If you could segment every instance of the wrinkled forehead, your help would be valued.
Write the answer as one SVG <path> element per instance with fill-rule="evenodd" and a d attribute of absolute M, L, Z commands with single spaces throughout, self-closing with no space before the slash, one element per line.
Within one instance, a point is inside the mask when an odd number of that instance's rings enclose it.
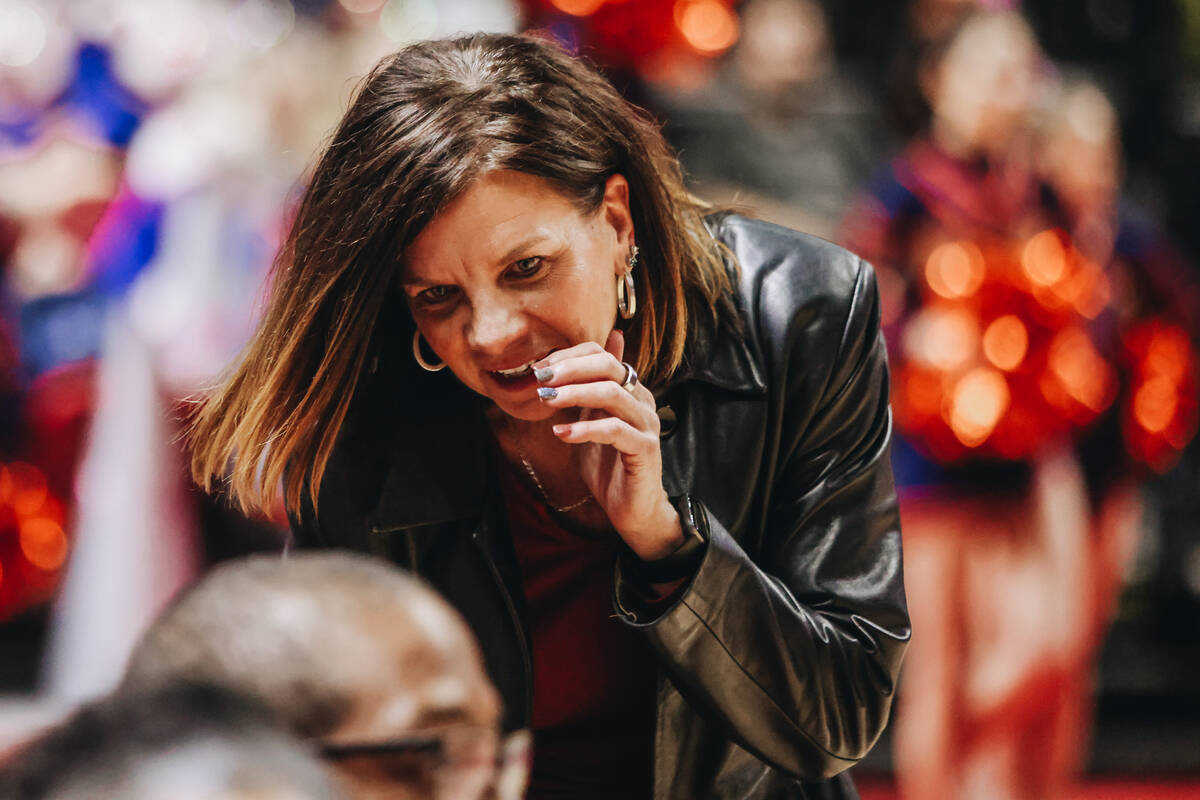
<path fill-rule="evenodd" d="M 454 264 L 493 265 L 521 255 L 521 245 L 537 240 L 559 241 L 571 235 L 586 215 L 569 196 L 545 179 L 522 172 L 501 171 L 488 174 L 477 180 L 436 215 L 416 236 L 405 251 L 402 278 L 408 280 L 419 277 L 429 268 Z"/>

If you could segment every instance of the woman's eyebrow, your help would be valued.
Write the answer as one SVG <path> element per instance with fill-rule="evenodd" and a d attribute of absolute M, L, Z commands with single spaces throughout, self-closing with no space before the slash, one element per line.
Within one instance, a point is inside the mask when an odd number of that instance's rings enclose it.
<path fill-rule="evenodd" d="M 497 261 L 501 264 L 508 264 L 539 245 L 558 248 L 561 244 L 560 238 L 545 232 L 540 232 L 527 237 L 511 248 Z"/>
<path fill-rule="evenodd" d="M 543 231 L 526 237 L 510 248 L 495 262 L 500 265 L 506 265 L 524 256 L 536 248 L 548 250 L 552 249 L 556 252 L 562 249 L 566 244 L 562 237 Z M 421 288 L 438 285 L 438 281 L 417 276 L 401 277 L 400 285 L 407 288 Z"/>
<path fill-rule="evenodd" d="M 401 278 L 400 285 L 405 288 L 423 288 L 438 285 L 436 281 L 432 281 L 427 279 L 416 277 L 411 277 L 407 278 Z"/>

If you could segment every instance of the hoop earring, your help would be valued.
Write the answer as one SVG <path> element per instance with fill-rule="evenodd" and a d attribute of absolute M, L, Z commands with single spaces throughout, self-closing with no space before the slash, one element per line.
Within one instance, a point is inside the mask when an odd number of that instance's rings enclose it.
<path fill-rule="evenodd" d="M 627 270 L 617 278 L 617 309 L 622 319 L 630 319 L 636 314 L 637 308 L 636 290 L 631 270 L 636 266 L 638 258 L 638 246 L 633 245 L 627 261 Z"/>
<path fill-rule="evenodd" d="M 431 363 L 425 360 L 421 352 L 420 341 L 420 333 L 418 329 L 414 333 L 412 343 L 412 350 L 414 358 L 421 368 L 429 372 L 437 372 L 443 369 L 448 365 L 443 361 L 437 364 Z"/>

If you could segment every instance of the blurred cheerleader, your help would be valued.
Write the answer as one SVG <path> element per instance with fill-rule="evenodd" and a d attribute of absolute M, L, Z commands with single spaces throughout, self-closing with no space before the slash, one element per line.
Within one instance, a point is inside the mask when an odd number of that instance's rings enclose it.
<path fill-rule="evenodd" d="M 1044 60 L 1026 22 L 1013 12 L 970 12 L 944 38 L 929 43 L 913 74 L 929 116 L 923 132 L 882 174 L 845 222 L 844 240 L 879 267 L 885 328 L 894 362 L 893 399 L 899 432 L 894 461 L 902 492 L 910 608 L 918 635 L 908 657 L 897 725 L 896 764 L 904 797 L 1052 798 L 1060 795 L 1077 770 L 1087 737 L 1090 669 L 1140 519 L 1140 503 L 1122 452 L 1164 469 L 1192 435 L 1195 361 L 1187 338 L 1165 321 L 1144 319 L 1153 305 L 1123 291 L 1130 283 L 1113 265 L 1113 241 L 1094 232 L 1115 229 L 1117 139 L 1110 108 L 1108 134 L 1093 125 L 1085 131 L 1092 144 L 1084 170 L 1057 155 L 1083 153 L 1082 145 L 1065 139 L 1079 113 L 1069 94 L 1040 130 L 1031 123 Z M 1149 398 L 1138 389 L 1155 380 Z"/>

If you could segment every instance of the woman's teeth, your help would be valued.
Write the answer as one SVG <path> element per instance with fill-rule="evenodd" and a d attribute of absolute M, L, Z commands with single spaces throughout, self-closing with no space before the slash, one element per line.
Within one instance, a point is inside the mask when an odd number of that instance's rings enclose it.
<path fill-rule="evenodd" d="M 495 373 L 506 378 L 511 378 L 520 376 L 528 372 L 537 359 L 534 359 L 519 367 L 507 370 L 496 370 Z"/>

